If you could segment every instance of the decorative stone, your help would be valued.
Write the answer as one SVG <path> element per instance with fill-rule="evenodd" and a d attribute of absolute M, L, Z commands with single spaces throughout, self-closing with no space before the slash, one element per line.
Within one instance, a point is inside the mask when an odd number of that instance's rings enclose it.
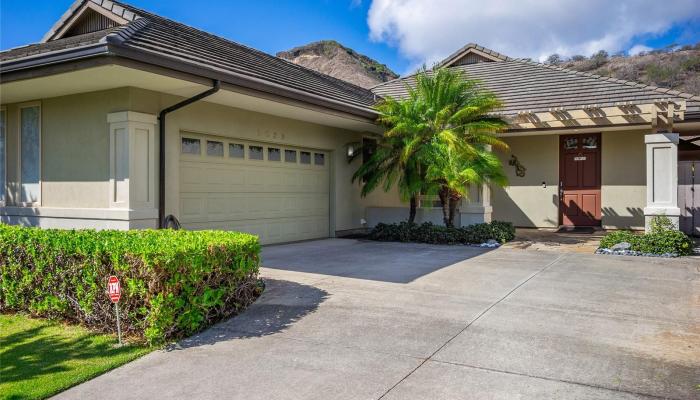
<path fill-rule="evenodd" d="M 631 244 L 627 242 L 622 242 L 617 244 L 616 244 L 610 248 L 613 250 L 628 250 L 631 248 Z"/>

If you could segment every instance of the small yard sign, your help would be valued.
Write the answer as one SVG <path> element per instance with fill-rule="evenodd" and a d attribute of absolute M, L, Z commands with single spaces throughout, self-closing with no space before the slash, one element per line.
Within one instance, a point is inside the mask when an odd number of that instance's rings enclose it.
<path fill-rule="evenodd" d="M 118 335 L 119 346 L 122 346 L 122 342 L 120 325 L 119 310 L 118 302 L 119 302 L 121 295 L 121 288 L 119 280 L 116 276 L 110 276 L 108 280 L 108 293 L 110 300 L 114 303 L 115 307 L 116 318 Z"/>
<path fill-rule="evenodd" d="M 121 289 L 119 279 L 115 276 L 110 276 L 108 283 L 108 293 L 110 298 L 113 303 L 117 303 L 120 299 L 121 295 Z"/>

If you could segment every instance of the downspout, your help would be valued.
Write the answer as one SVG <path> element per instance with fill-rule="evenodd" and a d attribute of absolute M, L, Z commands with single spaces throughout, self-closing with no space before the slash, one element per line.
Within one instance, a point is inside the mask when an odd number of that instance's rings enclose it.
<path fill-rule="evenodd" d="M 159 229 L 165 228 L 165 161 L 165 118 L 167 114 L 177 110 L 214 94 L 220 90 L 220 80 L 214 80 L 212 88 L 199 94 L 164 109 L 160 112 L 158 117 L 159 125 L 159 196 L 158 207 Z"/>

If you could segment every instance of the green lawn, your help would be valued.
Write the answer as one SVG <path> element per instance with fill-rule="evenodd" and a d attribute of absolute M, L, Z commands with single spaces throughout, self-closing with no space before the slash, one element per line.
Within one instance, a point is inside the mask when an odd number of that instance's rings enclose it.
<path fill-rule="evenodd" d="M 115 347 L 116 338 L 109 335 L 96 334 L 82 327 L 29 318 L 21 315 L 0 315 L 0 399 L 43 399 L 148 353 L 150 349 L 144 346 L 129 345 L 119 348 Z"/>

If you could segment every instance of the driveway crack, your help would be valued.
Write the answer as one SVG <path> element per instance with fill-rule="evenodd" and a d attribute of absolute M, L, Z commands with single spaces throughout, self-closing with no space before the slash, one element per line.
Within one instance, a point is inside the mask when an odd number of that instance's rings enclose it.
<path fill-rule="evenodd" d="M 464 332 L 488 312 L 507 298 L 517 290 L 535 277 L 567 257 L 567 254 L 561 254 L 540 269 L 536 271 L 520 282 L 503 296 L 491 304 L 482 311 L 459 331 L 442 344 L 441 346 L 427 357 L 422 360 L 418 365 L 382 394 L 378 399 L 378 400 L 382 399 L 414 373 L 456 338 Z"/>

